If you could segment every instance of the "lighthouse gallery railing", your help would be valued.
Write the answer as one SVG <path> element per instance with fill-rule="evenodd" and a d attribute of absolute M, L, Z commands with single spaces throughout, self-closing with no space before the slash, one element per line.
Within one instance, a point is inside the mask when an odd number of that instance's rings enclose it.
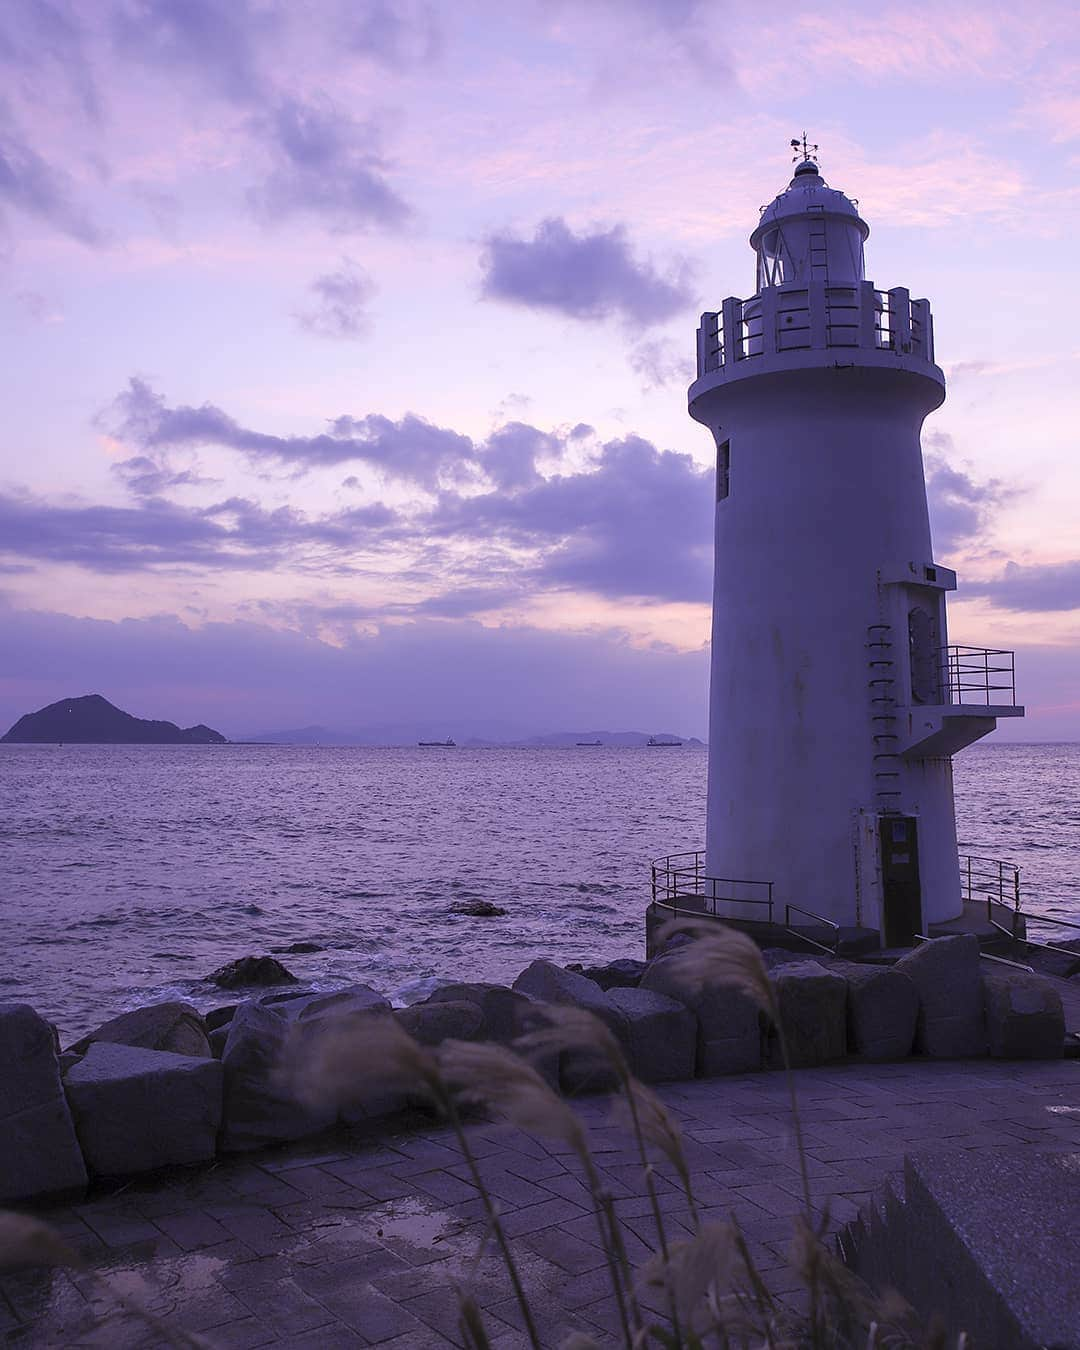
<path fill-rule="evenodd" d="M 897 352 L 934 362 L 933 324 L 928 300 L 912 300 L 906 288 L 878 291 L 868 280 L 854 285 L 831 285 L 824 281 L 811 281 L 807 286 L 765 287 L 757 296 L 725 299 L 721 311 L 703 313 L 698 331 L 697 377 L 734 363 L 767 354 L 826 348 L 864 348 Z"/>

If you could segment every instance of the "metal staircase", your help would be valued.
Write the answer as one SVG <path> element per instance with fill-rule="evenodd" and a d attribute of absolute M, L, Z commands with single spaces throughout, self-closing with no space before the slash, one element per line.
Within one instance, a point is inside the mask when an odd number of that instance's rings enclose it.
<path fill-rule="evenodd" d="M 873 752 L 873 773 L 875 806 L 880 814 L 896 813 L 901 792 L 899 786 L 901 761 L 898 751 L 896 684 L 897 679 L 892 624 L 879 623 L 868 626 L 867 642 Z"/>

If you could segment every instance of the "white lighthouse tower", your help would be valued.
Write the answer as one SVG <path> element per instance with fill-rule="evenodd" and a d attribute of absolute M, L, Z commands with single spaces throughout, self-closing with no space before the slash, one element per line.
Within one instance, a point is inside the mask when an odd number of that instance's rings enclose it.
<path fill-rule="evenodd" d="M 750 239 L 757 258 L 757 292 L 703 315 L 698 336 L 698 377 L 689 389 L 689 414 L 710 429 L 716 441 L 717 479 L 705 891 L 714 913 L 744 921 L 767 917 L 794 928 L 854 930 L 886 946 L 903 945 L 962 916 L 950 755 L 994 729 L 997 717 L 1023 715 L 1013 693 L 1012 654 L 947 645 L 945 593 L 955 588 L 955 574 L 933 560 L 920 441 L 921 423 L 945 399 L 945 378 L 935 362 L 930 306 L 901 287 L 881 291 L 864 275 L 864 244 L 870 232 L 854 201 L 826 184 L 804 137 L 791 183 L 764 209 Z"/>

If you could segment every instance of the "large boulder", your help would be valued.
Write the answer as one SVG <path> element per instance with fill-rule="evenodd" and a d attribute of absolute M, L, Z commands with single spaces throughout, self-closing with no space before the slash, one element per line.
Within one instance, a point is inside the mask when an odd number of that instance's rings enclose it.
<path fill-rule="evenodd" d="M 629 1031 L 625 1015 L 593 980 L 544 960 L 536 960 L 517 977 L 512 988 L 539 1002 L 577 1007 L 591 1013 L 607 1026 L 625 1051 L 629 1049 Z M 610 1064 L 593 1049 L 567 1050 L 559 1056 L 559 1081 L 564 1091 L 574 1094 L 609 1091 L 617 1085 L 617 1078 Z M 544 1072 L 539 1063 L 535 1067 Z"/>
<path fill-rule="evenodd" d="M 644 1082 L 672 1081 L 692 1078 L 696 1069 L 697 1022 L 694 1013 L 682 1003 L 656 991 L 634 987 L 613 987 L 607 995 L 627 1021 L 630 1068 Z"/>
<path fill-rule="evenodd" d="M 1027 972 L 987 963 L 982 973 L 985 1023 L 988 1053 L 993 1057 L 1011 1059 L 1060 1059 L 1064 1052 L 1065 1022 L 1060 993 L 1047 981 Z"/>
<path fill-rule="evenodd" d="M 389 1014 L 392 1005 L 379 993 L 365 984 L 356 984 L 337 991 L 314 993 L 275 1004 L 276 1009 L 288 1019 L 306 1021 L 329 1017 L 335 1018 L 348 1017 L 358 1014 Z"/>
<path fill-rule="evenodd" d="M 811 1067 L 843 1058 L 847 1047 L 846 1015 L 847 983 L 843 977 L 812 960 L 778 964 L 770 972 L 791 1067 Z M 771 1028 L 767 1053 L 769 1065 L 775 1068 L 784 1067 L 779 1037 Z"/>
<path fill-rule="evenodd" d="M 460 1040 L 476 1040 L 483 1024 L 483 1013 L 477 1004 L 466 1000 L 429 1002 L 398 1010 L 393 1015 L 400 1025 L 422 1046 L 437 1046 L 447 1039 Z"/>
<path fill-rule="evenodd" d="M 279 1012 L 253 1001 L 240 1006 L 230 1024 L 221 1060 L 224 1071 L 224 1108 L 220 1143 L 225 1151 L 239 1151 L 261 1147 L 269 1143 L 297 1139 L 326 1129 L 337 1119 L 336 1107 L 313 1107 L 300 1102 L 279 1069 L 292 1024 Z"/>
<path fill-rule="evenodd" d="M 523 1031 L 523 1020 L 534 1005 L 531 999 L 524 993 L 501 985 L 481 983 L 453 983 L 435 989 L 424 1003 L 431 1004 L 442 1002 L 470 1002 L 480 1009 L 482 1021 L 475 1038 L 508 1045 Z"/>
<path fill-rule="evenodd" d="M 549 961 L 539 959 L 532 962 L 514 981 L 513 988 L 535 1000 L 549 1003 L 576 1006 L 592 1013 L 608 1026 L 622 1042 L 626 1042 L 627 1031 L 625 1018 L 595 982 L 581 975 L 558 966 Z"/>
<path fill-rule="evenodd" d="M 249 955 L 230 962 L 216 970 L 206 977 L 207 981 L 225 989 L 232 989 L 253 986 L 268 986 L 299 983 L 298 979 L 273 956 L 255 956 Z"/>
<path fill-rule="evenodd" d="M 222 1066 L 212 1058 L 185 1056 L 118 1043 L 93 1041 L 80 1063 L 72 1067 L 65 1078 L 65 1087 L 82 1150 L 91 1173 L 112 1177 L 141 1172 L 172 1164 L 188 1164 L 206 1161 L 214 1156 L 222 1108 Z"/>
<path fill-rule="evenodd" d="M 913 982 L 903 971 L 895 967 L 866 964 L 846 963 L 833 968 L 843 976 L 847 984 L 847 1034 L 850 1053 L 865 1060 L 878 1061 L 901 1059 L 910 1055 L 914 1043 L 920 997 Z"/>
<path fill-rule="evenodd" d="M 614 988 L 637 988 L 647 966 L 646 962 L 628 958 L 620 958 L 603 965 L 583 967 L 579 972 L 596 983 L 602 990 L 608 991 Z"/>
<path fill-rule="evenodd" d="M 70 1048 L 81 1055 L 95 1042 L 116 1043 L 151 1050 L 157 1050 L 190 1057 L 211 1057 L 205 1021 L 192 1005 L 182 1002 L 168 1002 L 146 1006 L 117 1016 L 96 1029 Z"/>
<path fill-rule="evenodd" d="M 41 1195 L 79 1189 L 86 1185 L 87 1173 L 61 1082 L 56 1034 L 52 1026 L 26 1003 L 0 1003 L 0 1203 L 28 1199 Z"/>
<path fill-rule="evenodd" d="M 909 977 L 915 985 L 920 999 L 916 1036 L 916 1050 L 931 1057 L 948 1059 L 980 1056 L 986 1053 L 979 947 L 977 938 L 971 933 L 932 939 L 922 943 L 896 963 L 896 968 Z"/>
<path fill-rule="evenodd" d="M 712 985 L 700 990 L 690 988 L 682 974 L 678 950 L 656 957 L 649 965 L 641 981 L 640 988 L 665 995 L 681 1003 L 695 1014 L 697 1021 L 696 1070 L 698 1076 L 708 1077 L 759 1069 L 762 1063 L 762 1020 L 757 1004 L 739 988 L 726 984 Z"/>

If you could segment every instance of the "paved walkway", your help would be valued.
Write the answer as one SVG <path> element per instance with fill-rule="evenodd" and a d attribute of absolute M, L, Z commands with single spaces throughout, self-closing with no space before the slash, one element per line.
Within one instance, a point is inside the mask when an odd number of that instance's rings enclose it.
<path fill-rule="evenodd" d="M 0 1336 L 16 1346 L 94 1346 L 114 1350 L 167 1343 L 128 1317 L 95 1326 L 95 1313 L 115 1305 L 109 1291 L 134 1298 L 173 1326 L 199 1333 L 221 1350 L 271 1345 L 328 1350 L 377 1344 L 388 1350 L 420 1350 L 456 1343 L 455 1281 L 470 1278 L 498 1350 L 516 1350 L 526 1344 L 505 1274 L 494 1258 L 477 1259 L 481 1204 L 447 1130 L 428 1126 L 373 1141 L 341 1138 L 136 1182 L 48 1215 L 83 1252 L 101 1276 L 29 1273 L 0 1283 Z M 899 1176 L 905 1151 L 1080 1147 L 1080 1063 L 910 1062 L 878 1066 L 846 1065 L 797 1073 L 816 1203 L 828 1203 L 834 1229 L 849 1218 L 887 1178 Z M 666 1086 L 660 1094 L 682 1123 L 698 1201 L 711 1219 L 736 1215 L 773 1292 L 797 1298 L 784 1254 L 800 1191 L 782 1074 L 760 1074 Z M 574 1163 L 560 1148 L 506 1127 L 477 1123 L 469 1133 L 518 1250 L 545 1344 L 555 1345 L 574 1327 L 608 1345 L 615 1318 L 588 1200 Z M 606 1123 L 606 1103 L 596 1098 L 581 1104 L 601 1169 L 615 1196 L 632 1258 L 645 1257 L 655 1239 L 639 1168 L 625 1134 Z M 687 1209 L 666 1168 L 659 1168 L 663 1204 L 673 1230 L 685 1227 Z"/>

